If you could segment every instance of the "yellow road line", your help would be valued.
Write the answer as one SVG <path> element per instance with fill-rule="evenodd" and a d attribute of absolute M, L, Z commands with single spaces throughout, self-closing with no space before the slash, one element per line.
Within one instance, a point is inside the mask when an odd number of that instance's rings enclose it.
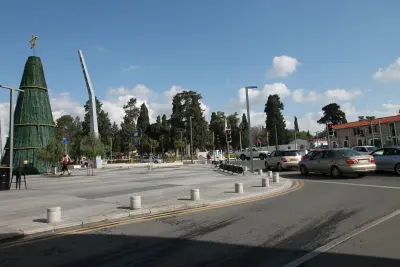
<path fill-rule="evenodd" d="M 61 237 L 68 235 L 79 234 L 90 232 L 107 228 L 120 226 L 124 225 L 138 223 L 158 219 L 166 218 L 174 216 L 187 214 L 197 212 L 210 210 L 248 203 L 280 196 L 296 191 L 304 187 L 304 182 L 301 180 L 295 180 L 293 185 L 288 189 L 282 192 L 279 192 L 264 196 L 256 197 L 243 200 L 233 201 L 228 203 L 215 205 L 209 205 L 201 207 L 184 210 L 179 210 L 166 213 L 145 216 L 137 218 L 130 218 L 123 220 L 113 222 L 109 223 L 105 223 L 97 226 L 88 227 L 81 229 L 72 230 L 65 232 L 57 233 L 47 236 L 39 237 L 35 237 L 19 240 L 13 242 L 7 243 L 2 246 L 0 244 L 0 248 L 6 248 L 18 246 L 38 241 L 48 240 Z"/>

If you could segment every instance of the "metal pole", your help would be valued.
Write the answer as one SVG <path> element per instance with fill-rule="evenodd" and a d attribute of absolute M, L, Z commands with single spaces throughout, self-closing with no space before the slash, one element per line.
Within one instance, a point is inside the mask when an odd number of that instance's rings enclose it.
<path fill-rule="evenodd" d="M 251 173 L 254 173 L 254 163 L 252 150 L 253 148 L 252 141 L 251 124 L 250 111 L 249 104 L 248 89 L 251 88 L 257 88 L 256 86 L 252 86 L 250 87 L 246 87 L 246 101 L 247 111 L 248 127 L 249 149 L 250 153 L 251 169 Z"/>
<path fill-rule="evenodd" d="M 112 161 L 112 149 L 113 151 L 112 146 L 112 138 L 110 138 L 110 161 Z"/>
<path fill-rule="evenodd" d="M 10 120 L 9 139 L 9 152 L 10 150 L 9 156 L 10 154 L 9 163 L 10 170 L 9 175 L 9 182 L 11 182 L 13 174 L 13 155 L 14 143 L 13 145 L 14 137 L 14 90 L 12 87 L 10 90 Z"/>
<path fill-rule="evenodd" d="M 191 161 L 192 165 L 194 163 L 193 160 L 193 143 L 192 128 L 192 117 L 190 117 L 190 149 L 191 157 Z"/>
<path fill-rule="evenodd" d="M 181 160 L 183 163 L 183 147 L 182 145 L 181 148 Z M 181 130 L 180 134 L 181 132 L 181 146 L 182 144 L 183 142 L 182 138 L 183 140 L 183 131 Z"/>
<path fill-rule="evenodd" d="M 277 130 L 276 121 L 274 125 L 275 129 L 275 137 L 276 141 L 275 139 L 276 143 L 275 141 L 276 149 L 277 151 L 278 149 L 278 134 Z"/>
<path fill-rule="evenodd" d="M 378 124 L 380 136 L 380 142 L 381 144 L 380 146 L 382 149 L 383 145 L 382 131 L 381 128 L 380 119 L 378 119 Z"/>
<path fill-rule="evenodd" d="M 215 138 L 214 134 L 215 136 L 214 132 L 212 132 L 212 136 L 213 150 L 213 154 L 215 150 Z"/>
<path fill-rule="evenodd" d="M 331 148 L 330 139 L 328 128 L 328 124 L 326 122 L 326 130 L 327 134 L 328 148 Z"/>
<path fill-rule="evenodd" d="M 240 132 L 239 136 L 240 146 L 240 151 L 242 151 L 242 138 L 241 137 L 242 133 L 241 135 L 242 131 L 240 129 L 239 134 Z"/>
<path fill-rule="evenodd" d="M 398 146 L 399 144 L 398 145 L 397 131 L 396 126 L 396 122 L 393 122 L 394 126 L 395 138 L 395 143 L 396 141 L 395 145 Z"/>
<path fill-rule="evenodd" d="M 297 142 L 296 129 L 294 133 L 295 137 L 295 148 L 297 151 Z"/>

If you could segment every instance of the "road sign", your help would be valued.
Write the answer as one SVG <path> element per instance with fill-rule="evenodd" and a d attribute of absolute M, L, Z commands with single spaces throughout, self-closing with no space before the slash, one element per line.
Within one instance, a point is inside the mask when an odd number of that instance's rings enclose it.
<path fill-rule="evenodd" d="M 63 144 L 68 144 L 69 141 L 68 138 L 63 138 L 62 141 Z"/>

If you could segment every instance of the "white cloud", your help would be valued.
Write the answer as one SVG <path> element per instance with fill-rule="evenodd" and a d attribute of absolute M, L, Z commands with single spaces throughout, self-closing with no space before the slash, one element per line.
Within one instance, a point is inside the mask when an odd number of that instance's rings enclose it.
<path fill-rule="evenodd" d="M 59 96 L 52 97 L 50 98 L 50 102 L 54 121 L 58 119 L 60 117 L 67 114 L 72 116 L 73 117 L 79 116 L 82 120 L 85 113 L 84 109 L 83 104 L 80 103 L 71 99 L 69 93 L 65 92 L 58 95 Z"/>
<path fill-rule="evenodd" d="M 357 90 L 336 89 L 331 89 L 326 91 L 325 91 L 324 95 L 326 100 L 331 101 L 348 101 L 355 98 L 362 96 L 362 92 L 360 90 L 356 89 Z"/>
<path fill-rule="evenodd" d="M 94 48 L 99 52 L 106 52 L 107 51 L 105 47 L 101 45 L 95 45 Z"/>
<path fill-rule="evenodd" d="M 310 91 L 305 94 L 305 90 L 303 89 L 297 89 L 293 91 L 292 96 L 293 100 L 296 102 L 301 102 L 299 103 L 306 102 L 315 102 L 319 100 L 320 98 L 320 97 L 317 92 L 313 91 Z"/>
<path fill-rule="evenodd" d="M 121 69 L 122 72 L 127 72 L 138 69 L 138 66 L 136 65 L 131 65 L 127 67 Z"/>
<path fill-rule="evenodd" d="M 379 68 L 378 71 L 373 74 L 373 79 L 374 79 L 379 82 L 385 83 L 392 82 L 400 81 L 400 57 L 399 57 L 391 64 L 385 69 Z"/>
<path fill-rule="evenodd" d="M 292 73 L 296 71 L 297 66 L 301 63 L 295 58 L 288 56 L 283 55 L 281 56 L 277 56 L 273 58 L 273 64 L 272 68 L 268 71 L 268 75 L 272 77 L 285 77 Z"/>

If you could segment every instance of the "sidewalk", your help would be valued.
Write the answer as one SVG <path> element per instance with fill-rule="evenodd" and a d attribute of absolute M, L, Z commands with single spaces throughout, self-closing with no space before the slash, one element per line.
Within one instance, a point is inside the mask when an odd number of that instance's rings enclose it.
<path fill-rule="evenodd" d="M 259 197 L 287 190 L 293 185 L 291 180 L 281 178 L 279 183 L 271 183 L 269 188 L 261 187 L 261 176 L 250 174 L 245 176 L 228 174 L 216 171 L 209 165 L 193 165 L 175 169 L 154 169 L 150 171 L 146 169 L 111 169 L 97 170 L 96 176 L 87 176 L 85 171 L 76 171 L 70 176 L 57 177 L 27 176 L 28 191 L 21 185 L 21 190 L 0 191 L 0 239 L 4 239 L 19 236 L 36 234 L 69 228 L 77 228 L 97 223 L 143 215 L 147 215 L 210 205 L 215 205 L 252 198 Z M 60 206 L 62 210 L 62 222 L 55 224 L 47 224 L 46 219 L 46 208 Z M 142 210 L 129 210 L 130 195 L 141 195 L 142 201 Z M 201 201 L 189 201 L 190 189 L 200 189 Z M 244 194 L 234 194 L 234 185 L 237 181 L 243 183 Z"/>

